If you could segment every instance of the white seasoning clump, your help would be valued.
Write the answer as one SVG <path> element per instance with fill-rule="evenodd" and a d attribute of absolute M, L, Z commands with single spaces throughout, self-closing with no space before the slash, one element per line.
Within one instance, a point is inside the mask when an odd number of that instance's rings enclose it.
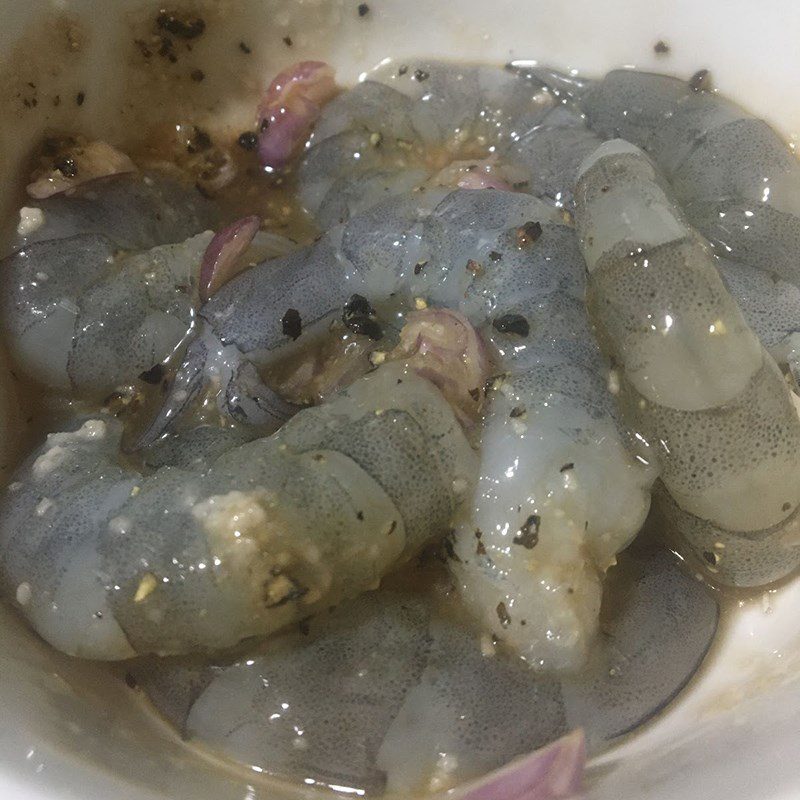
<path fill-rule="evenodd" d="M 44 223 L 45 219 L 43 211 L 39 208 L 33 207 L 22 207 L 20 210 L 20 220 L 17 227 L 17 233 L 21 236 L 26 237 L 40 228 Z"/>

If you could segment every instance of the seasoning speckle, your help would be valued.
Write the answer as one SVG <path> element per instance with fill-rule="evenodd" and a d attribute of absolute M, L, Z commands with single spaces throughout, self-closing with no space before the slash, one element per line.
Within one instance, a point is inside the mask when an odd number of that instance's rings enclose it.
<path fill-rule="evenodd" d="M 416 69 L 413 74 L 414 79 L 419 82 L 423 82 L 429 78 L 429 74 L 427 71 L 420 69 Z"/>
<path fill-rule="evenodd" d="M 533 221 L 528 221 L 518 228 L 516 232 L 516 238 L 518 247 L 523 248 L 536 241 L 540 238 L 542 231 L 541 223 Z"/>
<path fill-rule="evenodd" d="M 200 68 L 194 68 L 190 74 L 191 79 L 196 82 L 202 82 L 205 77 L 205 73 Z"/>
<path fill-rule="evenodd" d="M 301 317 L 299 311 L 290 307 L 284 315 L 282 319 L 282 333 L 295 340 L 301 335 L 302 327 Z"/>
<path fill-rule="evenodd" d="M 574 463 L 572 462 L 568 462 L 561 467 L 559 471 L 562 473 L 573 469 L 574 467 Z"/>
<path fill-rule="evenodd" d="M 248 151 L 252 151 L 255 150 L 258 144 L 258 138 L 257 134 L 251 131 L 247 131 L 240 134 L 237 140 L 239 146 Z"/>
<path fill-rule="evenodd" d="M 342 321 L 347 328 L 354 333 L 367 336 L 375 342 L 383 337 L 383 331 L 380 325 L 376 320 L 374 310 L 366 298 L 358 294 L 353 294 L 344 306 L 342 317 Z"/>
<path fill-rule="evenodd" d="M 289 36 L 284 36 L 282 39 L 283 43 L 288 47 L 292 47 L 293 45 L 293 41 L 291 37 Z"/>
<path fill-rule="evenodd" d="M 142 577 L 133 599 L 135 603 L 143 602 L 155 589 L 157 585 L 157 581 L 154 575 L 148 572 Z"/>
<path fill-rule="evenodd" d="M 502 257 L 501 253 L 496 251 L 492 251 L 489 253 L 489 257 L 491 261 L 496 262 L 500 261 Z"/>
<path fill-rule="evenodd" d="M 427 259 L 422 261 L 419 261 L 415 264 L 414 269 L 414 274 L 419 275 L 427 264 L 428 263 Z"/>
<path fill-rule="evenodd" d="M 78 106 L 82 106 L 84 104 L 85 100 L 85 92 L 83 91 L 79 91 L 76 96 L 76 103 Z"/>
<path fill-rule="evenodd" d="M 174 14 L 166 11 L 161 11 L 156 19 L 156 23 L 157 27 L 170 33 L 171 34 L 180 38 L 191 39 L 201 36 L 205 30 L 206 25 L 203 19 L 198 17 L 194 18 L 181 18 Z"/>
<path fill-rule="evenodd" d="M 251 49 L 244 41 L 240 41 L 238 46 L 241 52 L 245 54 L 251 54 L 252 50 Z"/>
<path fill-rule="evenodd" d="M 510 624 L 511 620 L 510 616 L 508 613 L 505 603 L 501 601 L 496 608 L 496 612 L 501 624 L 504 628 Z"/>
<path fill-rule="evenodd" d="M 526 520 L 520 528 L 518 535 L 514 537 L 513 542 L 515 544 L 521 545 L 527 549 L 533 549 L 538 542 L 540 525 L 541 519 L 539 515 L 531 514 Z"/>
<path fill-rule="evenodd" d="M 522 337 L 527 337 L 530 332 L 530 326 L 528 321 L 524 316 L 517 314 L 507 314 L 493 320 L 492 326 L 499 332 L 515 334 Z"/>
<path fill-rule="evenodd" d="M 32 598 L 32 592 L 30 584 L 26 582 L 23 582 L 18 585 L 16 592 L 16 599 L 19 605 L 26 606 Z"/>
<path fill-rule="evenodd" d="M 654 52 L 658 55 L 662 55 L 666 54 L 670 52 L 670 48 L 668 44 L 663 40 L 659 40 L 654 46 Z"/>
<path fill-rule="evenodd" d="M 153 385 L 159 384 L 164 377 L 165 373 L 165 369 L 161 363 L 158 363 L 149 369 L 139 374 L 139 378 L 146 383 Z"/>
<path fill-rule="evenodd" d="M 691 90 L 696 92 L 703 91 L 708 91 L 712 89 L 712 82 L 710 73 L 708 69 L 700 69 L 689 79 L 689 86 Z"/>
<path fill-rule="evenodd" d="M 408 65 L 401 65 L 398 69 L 398 76 L 403 76 L 407 73 L 408 69 Z"/>
<path fill-rule="evenodd" d="M 370 9 L 369 5 L 366 3 L 360 3 L 357 8 L 357 10 L 359 17 L 364 17 L 369 13 Z"/>

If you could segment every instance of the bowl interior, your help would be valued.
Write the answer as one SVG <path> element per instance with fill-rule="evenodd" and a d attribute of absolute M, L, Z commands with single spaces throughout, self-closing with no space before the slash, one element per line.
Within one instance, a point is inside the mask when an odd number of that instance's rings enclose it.
<path fill-rule="evenodd" d="M 0 95 L 5 113 L 0 136 L 0 179 L 5 187 L 16 187 L 21 164 L 45 129 L 71 129 L 123 143 L 144 135 L 150 123 L 191 120 L 214 129 L 242 130 L 251 125 L 253 97 L 278 68 L 301 58 L 320 58 L 334 63 L 343 82 L 350 82 L 385 58 L 441 57 L 490 62 L 527 58 L 592 75 L 624 64 L 687 76 L 700 68 L 711 68 L 717 87 L 771 121 L 791 140 L 800 129 L 800 103 L 794 97 L 800 61 L 795 32 L 800 29 L 800 5 L 783 1 L 761 6 L 741 0 L 659 0 L 652 2 L 577 0 L 567 4 L 553 0 L 452 0 L 448 4 L 415 0 L 373 0 L 368 14 L 360 18 L 355 0 L 233 0 L 191 5 L 206 18 L 208 28 L 192 56 L 207 76 L 200 86 L 157 64 L 141 64 L 134 41 L 149 25 L 160 4 L 135 0 L 100 3 L 89 0 L 0 0 Z M 116 799 L 121 800 L 234 800 L 299 796 L 288 788 L 265 788 L 257 774 L 227 769 L 187 747 L 132 697 L 122 682 L 110 683 L 101 670 L 54 653 L 24 627 L 10 610 L 0 605 L 0 796 L 14 800 Z M 709 661 L 681 698 L 653 725 L 592 763 L 587 796 L 596 800 L 661 799 L 690 797 L 776 800 L 799 796 L 800 635 L 795 624 L 800 588 L 797 583 L 749 601 L 730 618 Z M 5 363 L 0 363 L 0 445 L 3 464 L 13 460 L 16 403 Z M 7 220 L 20 199 L 12 189 L 0 198 L 0 219 Z M 655 54 L 654 43 L 668 42 L 669 54 Z M 244 55 L 237 43 L 245 41 L 253 53 Z"/>

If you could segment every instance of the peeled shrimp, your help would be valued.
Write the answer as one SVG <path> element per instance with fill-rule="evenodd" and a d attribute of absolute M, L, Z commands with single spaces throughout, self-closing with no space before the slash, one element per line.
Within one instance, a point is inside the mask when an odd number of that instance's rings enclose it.
<path fill-rule="evenodd" d="M 23 217 L 36 219 L 36 226 L 25 226 L 20 248 L 2 263 L 3 320 L 13 358 L 21 370 L 48 386 L 73 389 L 82 394 L 106 393 L 121 383 L 129 382 L 169 356 L 191 330 L 196 302 L 196 271 L 211 234 L 192 235 L 202 230 L 210 215 L 202 200 L 171 180 L 133 174 L 97 179 L 80 185 L 68 195 L 56 194 L 22 210 Z"/>
<path fill-rule="evenodd" d="M 546 676 L 507 656 L 503 648 L 447 615 L 440 598 L 385 589 L 366 594 L 279 637 L 231 655 L 205 659 L 149 659 L 130 667 L 134 677 L 157 709 L 190 741 L 204 743 L 233 759 L 282 778 L 372 793 L 390 791 L 406 797 L 428 790 L 442 790 L 497 767 L 577 727 L 583 727 L 592 753 L 652 716 L 683 687 L 706 652 L 716 630 L 718 611 L 713 595 L 678 567 L 672 554 L 640 548 L 625 557 L 625 572 L 610 579 L 604 634 L 584 671 L 577 677 Z"/>
<path fill-rule="evenodd" d="M 447 289 L 448 274 L 436 281 L 444 292 L 460 301 L 467 313 L 487 322 L 483 332 L 499 355 L 498 374 L 489 393 L 481 440 L 480 480 L 456 527 L 451 568 L 463 601 L 482 626 L 539 670 L 577 669 L 585 659 L 598 628 L 603 574 L 640 528 L 648 511 L 653 472 L 628 452 L 605 386 L 606 364 L 592 337 L 583 303 L 584 267 L 574 232 L 553 209 L 529 197 L 516 195 L 513 207 L 491 191 L 474 196 L 464 193 L 450 195 L 427 222 L 436 233 L 429 270 L 445 264 L 479 264 L 467 285 Z"/>
<path fill-rule="evenodd" d="M 366 79 L 334 99 L 323 109 L 299 168 L 300 199 L 325 229 L 393 194 L 401 194 L 424 185 L 452 161 L 475 160 L 464 164 L 479 169 L 478 162 L 536 125 L 553 103 L 552 97 L 530 81 L 495 67 L 457 65 L 440 62 L 411 62 L 407 64 L 390 64 L 371 72 Z M 514 182 L 504 178 L 504 186 Z"/>
<path fill-rule="evenodd" d="M 111 417 L 92 417 L 68 432 L 52 434 L 16 473 L 3 498 L 0 520 L 0 584 L 45 639 L 65 652 L 90 658 L 117 659 L 148 652 L 171 653 L 224 648 L 252 635 L 268 633 L 377 584 L 384 572 L 409 558 L 446 526 L 472 481 L 474 455 L 446 399 L 411 366 L 394 362 L 361 379 L 326 404 L 300 412 L 274 436 L 232 447 L 208 464 L 202 459 L 185 467 L 167 466 L 147 475 L 127 464 L 120 454 L 121 424 Z"/>
<path fill-rule="evenodd" d="M 797 510 L 800 499 L 800 422 L 785 382 L 773 359 L 766 353 L 719 276 L 712 253 L 685 220 L 666 191 L 664 182 L 646 156 L 632 144 L 616 139 L 601 146 L 583 162 L 576 191 L 576 222 L 589 272 L 588 308 L 603 346 L 616 365 L 618 400 L 628 424 L 635 429 L 661 470 L 660 506 L 671 526 L 688 541 L 697 558 L 722 582 L 740 585 L 759 585 L 782 578 L 800 564 L 800 527 Z"/>
<path fill-rule="evenodd" d="M 591 128 L 604 137 L 621 136 L 647 151 L 667 177 L 691 224 L 711 241 L 719 255 L 773 272 L 796 285 L 800 285 L 800 165 L 794 153 L 766 123 L 713 92 L 667 76 L 618 69 L 589 87 L 581 101 Z"/>

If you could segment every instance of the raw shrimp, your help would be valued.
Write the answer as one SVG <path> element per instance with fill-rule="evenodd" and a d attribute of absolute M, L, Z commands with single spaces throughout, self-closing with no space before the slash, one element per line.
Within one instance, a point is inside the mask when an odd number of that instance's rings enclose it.
<path fill-rule="evenodd" d="M 768 583 L 789 574 L 800 562 L 800 421 L 780 370 L 763 348 L 720 278 L 712 253 L 690 227 L 665 190 L 665 183 L 647 157 L 632 144 L 617 139 L 601 146 L 582 163 L 576 194 L 576 221 L 589 273 L 588 307 L 604 348 L 615 363 L 614 387 L 627 420 L 660 466 L 662 510 L 671 526 L 686 539 L 700 562 L 721 582 L 748 586 Z"/>
<path fill-rule="evenodd" d="M 271 389 L 258 380 L 253 365 L 265 366 L 327 331 L 330 323 L 339 317 L 351 297 L 358 294 L 377 306 L 388 305 L 383 332 L 389 350 L 406 310 L 413 308 L 416 297 L 456 308 L 471 277 L 464 264 L 452 265 L 442 259 L 428 269 L 431 248 L 435 246 L 435 232 L 428 233 L 424 223 L 449 193 L 442 189 L 391 197 L 328 231 L 315 244 L 284 257 L 259 264 L 225 284 L 198 312 L 202 334 L 191 345 L 160 413 L 141 442 L 150 443 L 185 414 L 191 403 L 212 380 L 217 381 L 229 416 L 261 426 L 271 418 L 274 429 L 285 419 L 289 411 Z M 527 205 L 539 203 L 531 197 L 493 190 L 456 190 L 473 197 L 473 203 L 494 204 L 496 220 L 505 214 L 524 223 Z M 239 365 L 251 376 L 250 388 L 239 385 Z M 248 402 L 228 402 L 233 397 L 248 398 Z M 220 368 L 220 353 L 224 363 L 237 366 Z"/>
<path fill-rule="evenodd" d="M 590 86 L 581 100 L 591 128 L 604 137 L 620 136 L 647 151 L 665 174 L 692 225 L 708 238 L 721 256 L 757 266 L 800 286 L 800 164 L 792 151 L 766 123 L 713 92 L 667 76 L 618 69 Z"/>
<path fill-rule="evenodd" d="M 479 161 L 534 127 L 553 104 L 553 99 L 541 86 L 496 67 L 446 64 L 441 62 L 415 62 L 404 65 L 390 64 L 370 73 L 367 79 L 332 100 L 323 110 L 299 168 L 299 189 L 302 202 L 325 229 L 374 204 L 390 194 L 402 194 L 422 185 L 454 160 L 477 159 L 465 165 L 478 169 Z M 514 182 L 504 178 L 503 185 Z"/>
<path fill-rule="evenodd" d="M 20 369 L 49 387 L 72 388 L 82 394 L 102 394 L 148 370 L 169 356 L 191 330 L 196 302 L 196 271 L 211 234 L 197 234 L 211 218 L 202 197 L 168 178 L 127 174 L 90 181 L 65 194 L 56 194 L 21 210 L 21 248 L 2 262 L 3 321 L 13 357 Z"/>
<path fill-rule="evenodd" d="M 593 752 L 656 713 L 687 682 L 710 645 L 719 617 L 714 597 L 699 583 L 681 570 L 672 554 L 637 546 L 637 552 L 625 555 L 625 570 L 611 578 L 602 636 L 587 668 L 579 676 L 561 679 L 534 672 L 448 614 L 434 592 L 421 596 L 385 589 L 342 605 L 331 616 L 312 619 L 301 629 L 226 658 L 145 660 L 130 669 L 154 705 L 187 739 L 213 747 L 229 757 L 279 777 L 376 793 L 382 790 L 410 796 L 425 790 L 443 789 L 490 770 L 557 737 L 569 728 L 583 727 Z"/>
<path fill-rule="evenodd" d="M 118 659 L 149 652 L 171 653 L 224 648 L 252 635 L 269 633 L 377 584 L 384 572 L 407 560 L 448 525 L 457 504 L 472 484 L 474 455 L 448 403 L 432 383 L 417 374 L 414 357 L 408 363 L 390 363 L 358 381 L 326 404 L 300 412 L 274 436 L 242 444 L 212 436 L 205 444 L 223 452 L 213 461 L 210 454 L 185 466 L 166 466 L 147 476 L 127 465 L 120 455 L 121 423 L 110 417 L 92 417 L 69 432 L 52 434 L 16 473 L 3 498 L 0 520 L 0 584 L 45 639 L 64 652 L 91 658 Z"/>
<path fill-rule="evenodd" d="M 429 220 L 432 260 L 425 268 L 433 271 L 441 291 L 456 299 L 475 320 L 490 320 L 484 331 L 500 355 L 500 373 L 489 394 L 481 441 L 480 481 L 457 526 L 451 565 L 462 599 L 484 628 L 512 647 L 536 669 L 575 669 L 582 663 L 597 631 L 603 574 L 638 531 L 648 511 L 653 472 L 627 452 L 604 381 L 608 368 L 591 335 L 583 302 L 585 268 L 573 229 L 562 221 L 560 213 L 533 198 L 511 194 L 516 210 L 493 192 L 461 193 L 446 197 Z M 453 270 L 453 280 L 462 277 L 462 285 L 446 286 L 452 276 L 434 271 L 446 264 L 477 264 L 472 270 Z"/>
<path fill-rule="evenodd" d="M 485 189 L 427 192 L 389 198 L 332 229 L 317 244 L 282 261 L 261 264 L 225 285 L 200 311 L 218 338 L 254 364 L 286 346 L 288 338 L 281 323 L 287 308 L 295 308 L 305 328 L 329 320 L 353 290 L 377 303 L 389 297 L 404 317 L 412 298 L 463 312 L 473 325 L 484 326 L 500 351 L 507 380 L 494 393 L 483 439 L 483 467 L 479 493 L 473 500 L 473 517 L 460 524 L 456 545 L 464 566 L 454 566 L 465 597 L 479 619 L 540 667 L 576 666 L 584 657 L 597 626 L 602 574 L 639 528 L 647 512 L 653 474 L 627 452 L 605 390 L 606 365 L 592 339 L 582 301 L 584 267 L 572 228 L 565 224 L 560 211 L 526 194 Z M 529 517 L 539 519 L 543 543 L 536 549 L 508 545 Z M 452 401 L 464 419 L 480 395 L 482 382 L 473 380 L 467 387 L 476 394 Z M 206 356 L 199 352 L 197 362 L 183 365 L 200 383 Z M 475 558 L 475 528 L 483 531 L 485 557 Z M 497 608 L 502 605 L 515 621 L 512 629 Z M 559 420 L 569 408 L 571 423 L 566 430 Z M 500 491 L 503 503 L 485 501 Z M 531 569 L 541 579 L 530 581 Z"/>

